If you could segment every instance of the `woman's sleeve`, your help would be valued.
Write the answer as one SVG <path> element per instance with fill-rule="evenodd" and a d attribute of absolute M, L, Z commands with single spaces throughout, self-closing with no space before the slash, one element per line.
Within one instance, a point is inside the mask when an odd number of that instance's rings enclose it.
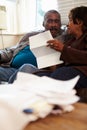
<path fill-rule="evenodd" d="M 67 46 L 65 45 L 61 54 L 61 55 L 60 59 L 67 63 L 74 64 L 76 64 L 87 65 L 87 50 L 80 50 L 73 48 L 69 46 Z"/>

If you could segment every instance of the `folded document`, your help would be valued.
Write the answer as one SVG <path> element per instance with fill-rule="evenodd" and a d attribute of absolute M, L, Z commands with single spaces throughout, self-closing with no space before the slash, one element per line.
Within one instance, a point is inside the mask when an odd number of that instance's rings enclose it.
<path fill-rule="evenodd" d="M 31 50 L 35 56 L 37 60 L 38 68 L 43 68 L 59 64 L 63 62 L 63 61 L 60 60 L 60 55 L 61 53 L 49 47 L 47 47 L 47 41 L 53 39 L 51 35 L 50 31 L 46 31 L 44 32 L 30 37 L 29 40 Z"/>

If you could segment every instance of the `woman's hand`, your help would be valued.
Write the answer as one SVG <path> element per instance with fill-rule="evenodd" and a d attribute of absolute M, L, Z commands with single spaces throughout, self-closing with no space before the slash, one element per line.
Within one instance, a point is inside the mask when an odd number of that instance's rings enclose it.
<path fill-rule="evenodd" d="M 49 46 L 54 49 L 61 52 L 63 50 L 64 44 L 61 42 L 57 40 L 51 40 L 47 41 L 48 45 L 46 46 Z"/>

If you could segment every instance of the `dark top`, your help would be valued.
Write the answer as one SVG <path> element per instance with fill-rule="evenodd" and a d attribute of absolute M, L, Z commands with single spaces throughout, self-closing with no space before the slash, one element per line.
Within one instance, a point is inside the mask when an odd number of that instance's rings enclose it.
<path fill-rule="evenodd" d="M 78 40 L 74 39 L 70 40 L 69 42 L 65 43 L 65 45 L 61 54 L 61 55 L 60 59 L 64 61 L 65 63 L 66 64 L 70 66 L 72 66 L 77 69 L 79 70 L 87 76 L 87 33 L 85 33 L 85 34 L 81 36 Z"/>

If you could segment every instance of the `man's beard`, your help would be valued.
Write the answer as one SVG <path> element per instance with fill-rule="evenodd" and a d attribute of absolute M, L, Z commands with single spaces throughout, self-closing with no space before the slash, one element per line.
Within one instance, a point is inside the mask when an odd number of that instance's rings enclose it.
<path fill-rule="evenodd" d="M 53 27 L 49 29 L 51 30 L 50 31 L 54 39 L 57 35 L 58 33 L 59 32 L 57 28 Z"/>

